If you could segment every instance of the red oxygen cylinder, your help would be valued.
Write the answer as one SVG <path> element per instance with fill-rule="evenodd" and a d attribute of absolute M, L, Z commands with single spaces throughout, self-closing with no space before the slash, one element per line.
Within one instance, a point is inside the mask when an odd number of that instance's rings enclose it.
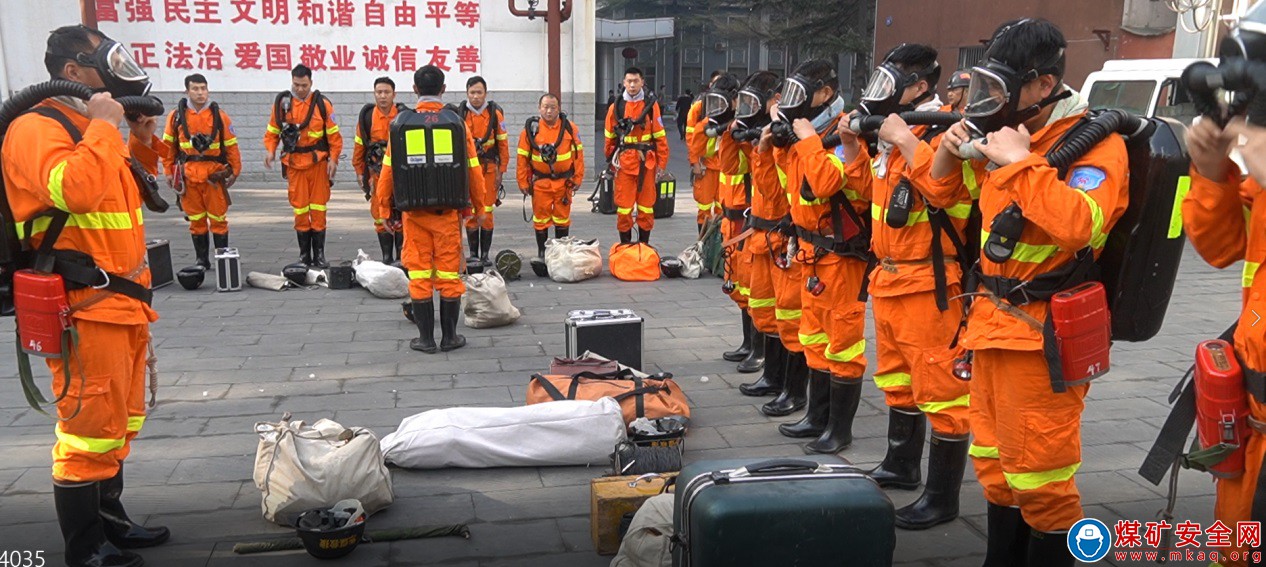
<path fill-rule="evenodd" d="M 21 349 L 28 354 L 44 357 L 60 357 L 62 353 L 62 335 L 70 327 L 69 308 L 64 281 L 60 275 L 36 272 L 25 268 L 14 273 L 14 286 L 16 321 Z"/>
<path fill-rule="evenodd" d="M 1071 384 L 1082 383 L 1108 372 L 1111 341 L 1111 317 L 1105 290 L 1101 283 L 1093 280 L 1055 294 L 1051 299 L 1050 310 L 1066 383 Z"/>
<path fill-rule="evenodd" d="M 1245 443 L 1248 439 L 1249 427 L 1247 419 L 1249 412 L 1248 394 L 1240 366 L 1229 343 L 1222 340 L 1209 340 L 1199 344 L 1196 351 L 1195 382 L 1198 439 L 1203 450 L 1221 444 L 1238 447 L 1218 464 L 1209 467 L 1209 472 L 1218 478 L 1235 478 L 1241 476 L 1245 469 Z"/>

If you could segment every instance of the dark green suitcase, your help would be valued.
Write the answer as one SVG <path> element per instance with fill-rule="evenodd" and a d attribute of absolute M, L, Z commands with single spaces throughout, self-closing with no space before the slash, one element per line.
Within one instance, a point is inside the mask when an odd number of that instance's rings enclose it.
<path fill-rule="evenodd" d="M 706 461 L 685 466 L 677 478 L 675 497 L 673 567 L 890 566 L 896 543 L 893 503 L 871 478 L 832 455 L 760 461 L 755 459 Z"/>

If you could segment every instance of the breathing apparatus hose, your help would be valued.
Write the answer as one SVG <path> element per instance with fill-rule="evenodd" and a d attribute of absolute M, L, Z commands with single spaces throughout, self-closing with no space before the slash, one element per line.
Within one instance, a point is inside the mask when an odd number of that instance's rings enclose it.
<path fill-rule="evenodd" d="M 0 108 L 0 138 L 13 120 L 46 99 L 59 96 L 66 96 L 78 98 L 87 101 L 96 93 L 93 89 L 83 84 L 65 80 L 53 80 L 28 87 L 8 99 Z M 157 116 L 163 114 L 163 106 L 161 101 L 154 97 L 146 96 L 124 96 L 116 99 L 128 113 L 149 116 Z"/>
<path fill-rule="evenodd" d="M 897 114 L 910 126 L 937 126 L 948 127 L 962 120 L 964 116 L 955 112 L 923 111 L 909 111 Z M 849 129 L 859 133 L 867 133 L 877 131 L 886 119 L 887 115 L 866 115 L 854 117 L 850 120 Z M 833 132 L 822 139 L 824 149 L 832 149 L 841 143 L 838 133 Z"/>
<path fill-rule="evenodd" d="M 1119 109 L 1110 109 L 1099 114 L 1059 143 L 1057 149 L 1047 154 L 1047 161 L 1050 166 L 1056 168 L 1062 179 L 1074 162 L 1084 156 L 1089 150 L 1112 134 L 1119 134 L 1128 139 L 1145 133 L 1153 124 L 1147 119 Z M 997 216 L 992 224 L 989 237 L 982 247 L 983 254 L 994 263 L 1003 263 L 1010 258 L 1026 222 L 1019 204 L 1013 202 Z"/>

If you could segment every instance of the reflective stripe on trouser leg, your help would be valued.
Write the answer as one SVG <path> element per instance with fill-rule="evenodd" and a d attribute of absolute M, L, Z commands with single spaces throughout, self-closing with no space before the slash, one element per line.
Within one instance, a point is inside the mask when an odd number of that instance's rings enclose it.
<path fill-rule="evenodd" d="M 748 309 L 748 298 L 751 292 L 750 281 L 751 255 L 735 247 L 731 249 L 726 261 L 727 276 L 734 285 L 734 290 L 727 295 L 742 309 Z M 741 226 L 727 219 L 723 219 L 721 227 L 723 240 L 728 240 L 740 231 Z"/>
<path fill-rule="evenodd" d="M 638 213 L 637 218 L 637 225 L 639 229 L 643 231 L 652 230 L 654 225 L 654 206 L 657 200 L 657 194 L 655 172 L 652 170 L 646 173 L 643 180 L 643 184 L 637 195 L 636 204 Z"/>
<path fill-rule="evenodd" d="M 484 194 L 478 203 L 471 203 L 477 212 L 482 211 L 486 215 L 482 223 L 477 223 L 474 217 L 467 219 L 465 225 L 467 229 L 472 230 L 477 228 L 494 229 L 494 224 L 492 211 L 495 207 L 498 191 L 498 187 L 501 177 L 499 166 L 494 163 L 483 164 L 484 188 Z"/>
<path fill-rule="evenodd" d="M 881 316 L 882 309 L 881 302 L 882 298 L 874 297 L 872 304 L 875 331 L 876 367 L 872 378 L 878 388 L 883 392 L 885 404 L 889 407 L 908 408 L 915 406 L 912 384 L 911 366 L 900 347 L 896 326 L 911 324 L 903 321 L 897 321 Z"/>
<path fill-rule="evenodd" d="M 751 259 L 747 275 L 751 291 L 748 301 L 748 309 L 757 330 L 768 335 L 773 335 L 779 332 L 775 313 L 776 303 L 772 272 L 770 270 L 775 269 L 768 253 L 753 253 L 746 254 Z M 756 233 L 752 238 L 764 238 L 763 233 Z"/>
<path fill-rule="evenodd" d="M 76 418 L 54 424 L 55 442 L 53 449 L 53 478 L 62 482 L 91 482 L 111 478 L 117 473 L 119 465 L 130 453 L 130 440 L 136 436 L 144 422 L 145 375 L 149 332 L 148 325 L 118 325 L 78 319 L 75 324 L 80 336 L 79 349 L 71 355 L 72 380 L 69 395 L 57 406 L 59 417 L 66 418 L 73 414 L 81 399 L 82 405 Z M 60 391 L 62 384 L 62 363 L 60 359 L 49 359 L 47 363 L 53 378 L 53 391 Z M 82 391 L 78 374 L 82 364 L 84 382 Z"/>
<path fill-rule="evenodd" d="M 409 279 L 410 298 L 414 301 L 429 301 L 433 299 L 435 287 L 435 263 L 432 251 L 434 247 L 432 232 L 417 218 L 426 213 L 422 211 L 403 212 L 404 236 L 400 257 Z"/>
<path fill-rule="evenodd" d="M 875 298 L 873 304 L 877 320 L 883 319 L 890 322 L 889 328 L 895 332 L 895 343 L 911 369 L 914 405 L 926 414 L 934 433 L 947 438 L 961 438 L 969 433 L 969 384 L 953 376 L 952 369 L 959 352 L 949 348 L 959 324 L 962 311 L 960 300 L 951 299 L 947 310 L 943 312 L 937 308 L 934 291 L 930 290 L 893 298 Z M 960 294 L 960 287 L 954 283 L 948 287 L 948 298 Z"/>
<path fill-rule="evenodd" d="M 637 201 L 637 175 L 629 175 L 618 171 L 613 181 L 614 202 L 617 208 L 617 231 L 622 232 L 631 231 L 634 225 L 632 214 L 635 209 Z"/>
<path fill-rule="evenodd" d="M 373 218 L 373 207 L 371 203 L 366 203 L 369 207 L 369 211 L 374 223 L 374 228 L 376 233 L 382 233 L 387 232 L 383 219 Z M 378 175 L 371 175 L 370 180 L 370 187 L 377 187 Z"/>
<path fill-rule="evenodd" d="M 326 175 L 325 165 L 319 163 L 317 167 L 311 168 L 306 171 L 319 170 L 310 180 L 312 184 L 309 195 L 311 210 L 311 220 L 312 230 L 324 232 L 327 228 L 327 208 L 331 193 L 330 181 Z"/>
<path fill-rule="evenodd" d="M 996 422 L 997 402 L 994 395 L 993 375 L 988 368 L 992 363 L 991 350 L 976 351 L 973 363 L 973 376 L 969 384 L 971 399 L 969 411 L 972 439 L 969 451 L 978 481 L 982 486 L 983 492 L 987 501 L 996 505 L 1010 507 L 1016 506 L 1016 499 L 1010 488 L 1006 483 L 999 458 L 999 443 L 996 433 Z M 984 357 L 984 366 L 978 366 Z"/>
<path fill-rule="evenodd" d="M 701 223 L 711 216 L 715 208 L 719 206 L 718 202 L 719 178 L 717 175 L 709 175 L 705 172 L 703 178 L 692 180 L 692 193 L 698 209 L 697 218 L 697 222 Z"/>
<path fill-rule="evenodd" d="M 973 387 L 981 372 L 992 388 L 994 408 L 993 421 L 1003 481 L 1021 509 L 1025 520 L 1034 530 L 1046 532 L 1067 531 L 1083 514 L 1074 475 L 1081 464 L 1080 420 L 1088 385 L 1070 386 L 1066 393 L 1052 393 L 1043 352 L 986 349 L 976 352 L 973 367 Z"/>
<path fill-rule="evenodd" d="M 186 193 L 182 196 L 180 201 L 184 214 L 189 220 L 189 232 L 196 235 L 208 233 L 209 229 L 207 218 L 207 206 L 204 199 L 206 191 L 202 189 L 208 184 L 201 184 L 187 183 L 186 188 Z"/>
<path fill-rule="evenodd" d="M 827 284 L 829 291 L 823 293 L 821 297 L 829 296 L 830 303 L 819 317 L 825 326 L 830 340 L 824 353 L 832 375 L 848 378 L 862 378 L 866 372 L 865 303 L 857 299 L 866 270 L 866 263 L 852 258 L 838 258 L 818 265 L 818 276 Z"/>
<path fill-rule="evenodd" d="M 413 216 L 421 230 L 427 233 L 430 246 L 421 248 L 422 255 L 431 255 L 434 268 L 434 288 L 442 298 L 455 299 L 460 298 L 466 289 L 460 277 L 461 263 L 463 255 L 461 238 L 463 230 L 458 212 L 450 210 L 440 214 L 424 213 Z"/>
<path fill-rule="evenodd" d="M 325 167 L 319 164 L 305 169 L 289 168 L 288 191 L 289 201 L 295 217 L 294 225 L 295 231 L 324 230 L 324 210 L 321 215 L 321 228 L 317 226 L 312 204 L 317 203 L 324 207 L 329 198 L 329 189 Z M 324 184 L 324 191 L 321 190 L 321 184 Z"/>
<path fill-rule="evenodd" d="M 808 365 L 812 369 L 824 372 L 829 372 L 829 364 L 825 356 L 825 351 L 830 339 L 822 318 L 824 314 L 829 322 L 829 314 L 828 310 L 830 303 L 829 290 L 817 296 L 812 295 L 804 286 L 804 282 L 800 281 L 800 287 L 802 294 L 802 310 L 799 330 L 798 334 L 800 343 L 803 347 Z M 811 266 L 805 266 L 802 271 L 802 275 L 807 278 L 811 271 Z"/>
<path fill-rule="evenodd" d="M 204 202 L 206 205 L 207 214 L 211 232 L 217 234 L 225 234 L 228 230 L 227 214 L 228 206 L 224 191 L 220 185 L 212 184 L 207 184 L 204 189 L 205 193 Z"/>
<path fill-rule="evenodd" d="M 791 352 L 796 353 L 803 352 L 804 348 L 799 341 L 799 335 L 802 313 L 802 295 L 804 288 L 804 281 L 801 275 L 802 264 L 792 262 L 788 269 L 772 268 L 771 272 L 773 276 L 775 288 L 775 315 L 778 325 L 778 332 L 785 347 Z"/>

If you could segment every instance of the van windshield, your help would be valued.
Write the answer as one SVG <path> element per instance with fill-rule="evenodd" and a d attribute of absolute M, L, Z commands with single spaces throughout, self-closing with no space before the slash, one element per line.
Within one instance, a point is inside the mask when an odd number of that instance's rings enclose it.
<path fill-rule="evenodd" d="M 1157 84 L 1154 80 L 1131 80 L 1129 81 L 1104 81 L 1095 83 L 1088 94 L 1088 101 L 1090 110 L 1109 109 L 1120 109 L 1144 116 L 1150 115 L 1150 107 Z"/>

